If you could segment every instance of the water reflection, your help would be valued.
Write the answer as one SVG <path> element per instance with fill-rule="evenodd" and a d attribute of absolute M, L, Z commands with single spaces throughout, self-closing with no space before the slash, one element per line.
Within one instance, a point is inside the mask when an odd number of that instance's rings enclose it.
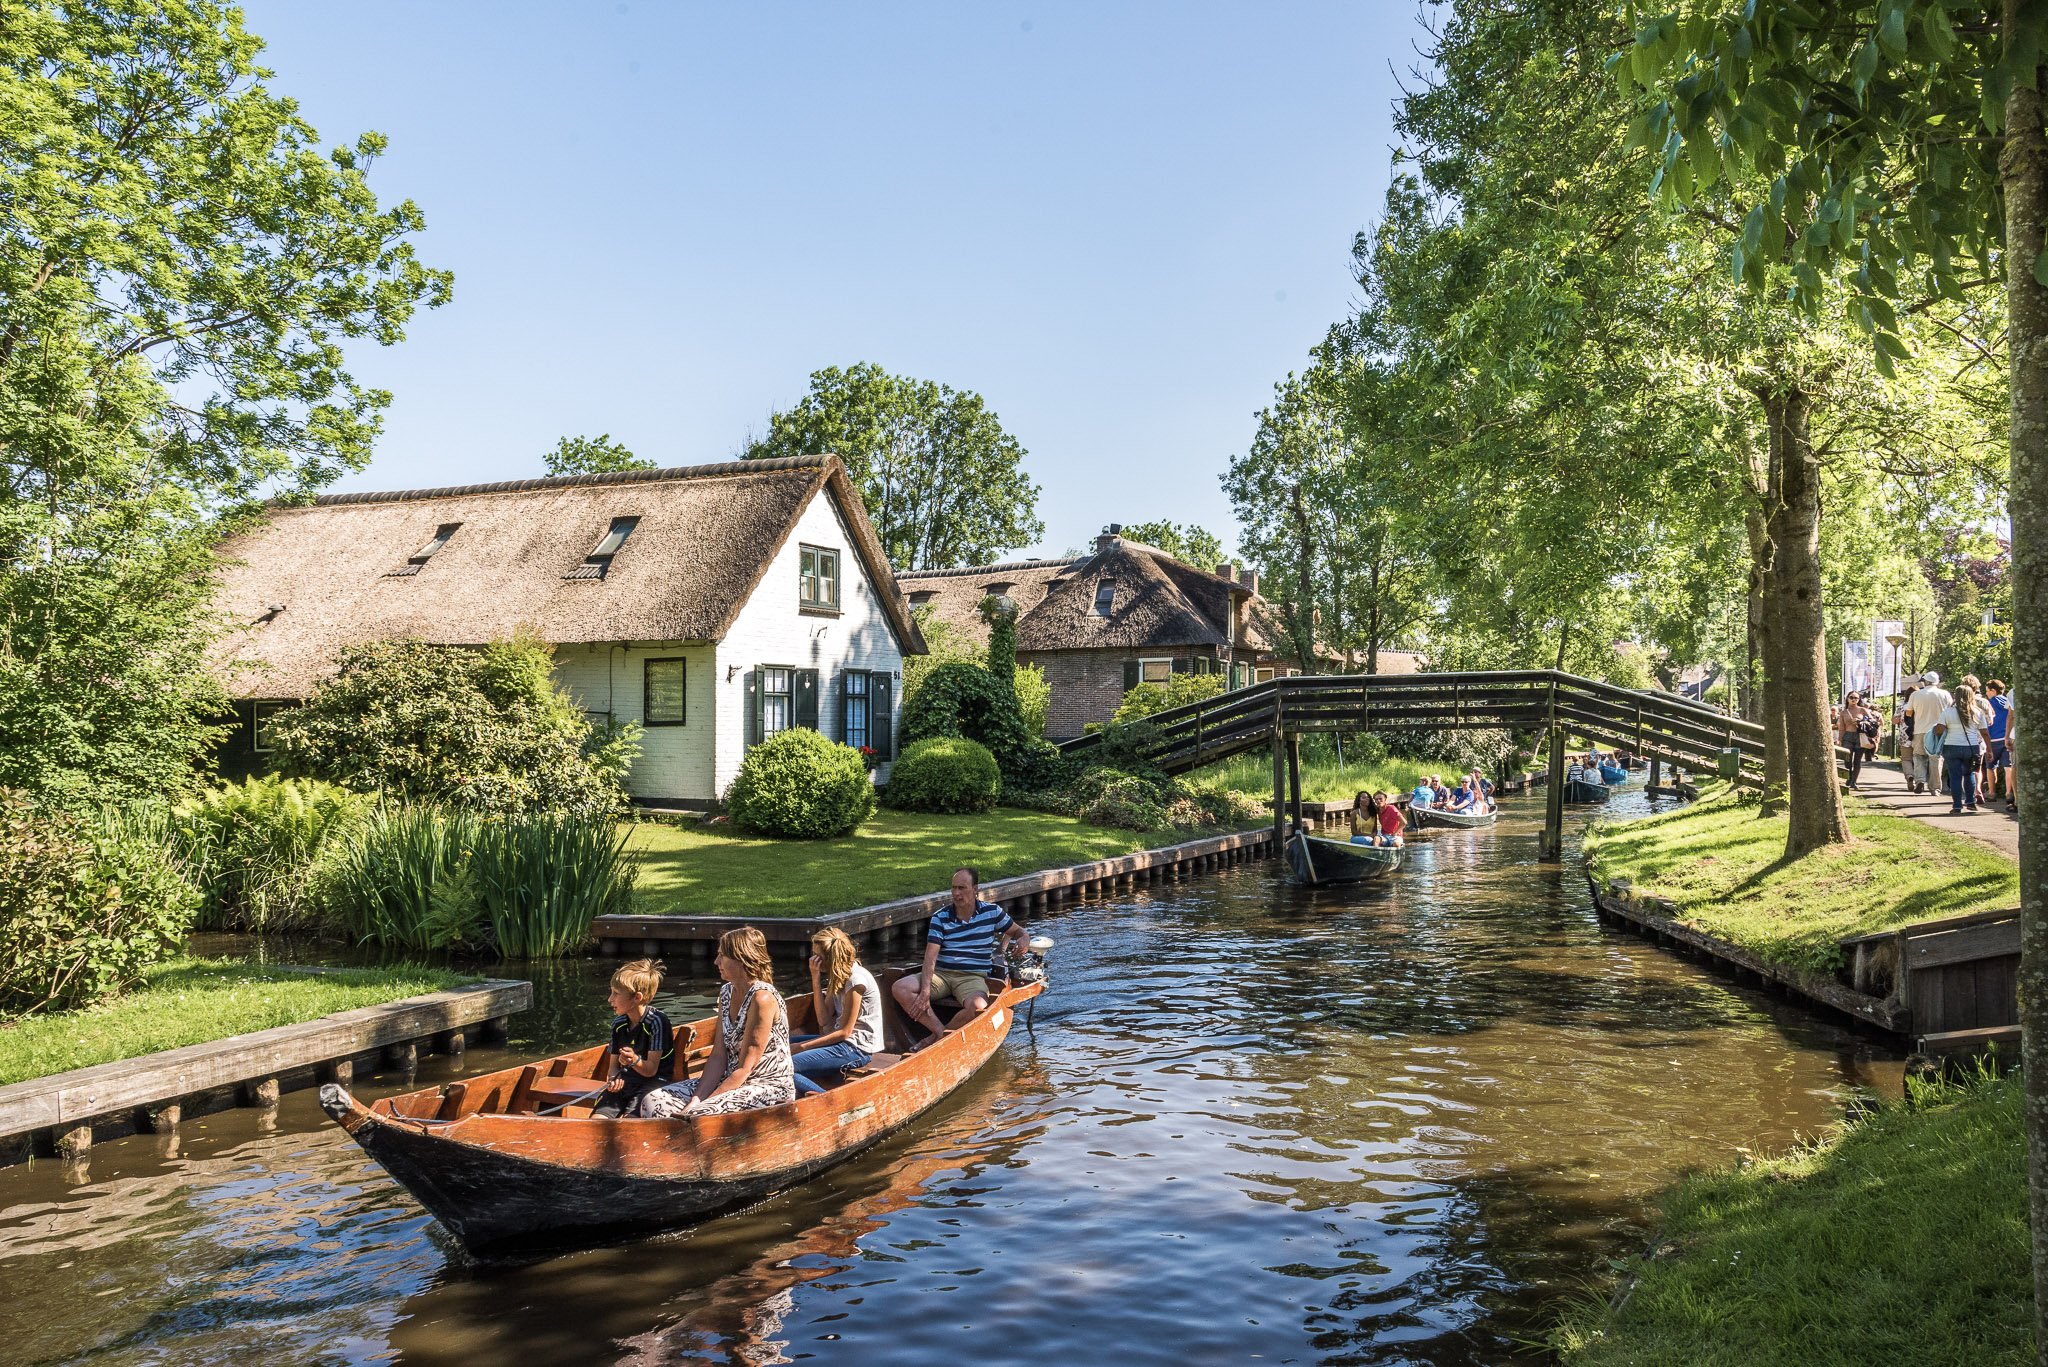
<path fill-rule="evenodd" d="M 1534 862 L 1535 819 L 1514 814 L 1490 831 L 1439 833 L 1416 843 L 1399 880 L 1368 889 L 1299 891 L 1254 866 L 1060 913 L 1054 989 L 997 1061 L 923 1125 L 798 1191 L 698 1230 L 511 1269 L 476 1269 L 314 1106 L 310 1092 L 288 1095 L 271 1120 L 239 1110 L 94 1151 L 92 1181 L 68 1181 L 54 1165 L 0 1170 L 0 1330 L 9 1358 L 33 1362 L 526 1363 L 1093 1361 L 1506 1362 L 1542 1326 L 1550 1299 L 1647 1237 L 1643 1198 L 1676 1172 L 1818 1130 L 1856 1088 L 1896 1088 L 1897 1063 L 1858 1037 L 1600 928 L 1575 870 Z M 542 974 L 539 1010 L 517 1019 L 511 1053 L 529 1057 L 597 1036 L 606 966 L 583 962 Z M 507 1051 L 474 1049 L 457 1067 L 429 1059 L 421 1082 L 503 1066 Z M 700 1014 L 712 984 L 683 980 L 663 1004 Z"/>

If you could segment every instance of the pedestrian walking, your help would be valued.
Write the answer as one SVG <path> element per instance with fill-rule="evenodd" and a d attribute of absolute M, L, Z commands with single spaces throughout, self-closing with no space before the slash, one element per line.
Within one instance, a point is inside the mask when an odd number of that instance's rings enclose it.
<path fill-rule="evenodd" d="M 1931 738 L 1940 744 L 1952 802 L 1952 814 L 1977 811 L 1978 777 L 1981 751 L 1991 718 L 1989 709 L 1967 683 L 1958 687 L 1949 706 L 1944 708 L 1936 723 Z"/>
<path fill-rule="evenodd" d="M 1837 711 L 1837 733 L 1839 745 L 1848 752 L 1848 786 L 1852 789 L 1858 788 L 1862 764 L 1875 749 L 1878 726 L 1877 713 L 1866 705 L 1861 692 L 1851 691 Z"/>
<path fill-rule="evenodd" d="M 1916 771 L 1909 774 L 1909 791 L 1930 793 L 1942 791 L 1943 743 L 1932 734 L 1942 714 L 1953 702 L 1951 694 L 1942 687 L 1939 672 L 1929 670 L 1923 673 L 1909 703 L 1916 737 Z"/>
<path fill-rule="evenodd" d="M 1985 684 L 1986 703 L 1991 710 L 1991 722 L 1987 729 L 1982 792 L 1985 800 L 2004 799 L 2016 808 L 2010 783 L 2012 761 L 2009 740 L 2012 715 L 2012 702 L 2001 680 L 1993 678 Z"/>

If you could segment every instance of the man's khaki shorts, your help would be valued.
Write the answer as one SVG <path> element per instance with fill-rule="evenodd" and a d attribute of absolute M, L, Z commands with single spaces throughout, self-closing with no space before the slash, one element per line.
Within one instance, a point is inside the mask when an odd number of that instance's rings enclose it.
<path fill-rule="evenodd" d="M 976 994 L 992 1000 L 997 993 L 993 992 L 985 976 L 960 970 L 935 970 L 930 978 L 931 1000 L 942 1000 L 950 997 L 965 1006 Z"/>

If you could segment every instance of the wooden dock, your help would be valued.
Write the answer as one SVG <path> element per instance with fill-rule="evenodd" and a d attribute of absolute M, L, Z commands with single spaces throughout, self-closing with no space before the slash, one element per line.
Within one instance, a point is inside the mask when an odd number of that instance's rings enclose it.
<path fill-rule="evenodd" d="M 0 1086 L 0 1163 L 17 1162 L 36 1154 L 82 1156 L 96 1137 L 174 1130 L 182 1119 L 235 1105 L 274 1106 L 282 1092 L 331 1081 L 349 1084 L 358 1068 L 412 1073 L 421 1051 L 461 1054 L 472 1031 L 485 1039 L 503 1039 L 508 1016 L 533 1005 L 533 988 L 529 982 L 488 979 L 466 987 L 359 1008 L 318 1019 Z"/>
<path fill-rule="evenodd" d="M 2020 953 L 2019 910 L 2015 908 L 1915 923 L 1842 941 L 1850 983 L 1865 993 L 1882 993 L 1919 1053 L 1938 1059 L 1968 1057 L 1995 1047 L 2004 1061 L 2018 1061 L 2020 1045 L 2017 992 Z"/>
<path fill-rule="evenodd" d="M 602 955 L 613 956 L 686 953 L 694 959 L 710 957 L 720 934 L 742 926 L 756 926 L 774 947 L 795 950 L 817 930 L 834 925 L 875 955 L 913 952 L 922 944 L 930 917 L 950 903 L 950 893 L 941 891 L 814 917 L 747 917 L 700 915 L 618 915 L 598 917 L 593 927 Z M 1019 915 L 1090 895 L 1126 891 L 1141 885 L 1178 880 L 1272 855 L 1275 851 L 1271 831 L 1261 828 L 987 882 L 981 886 L 981 898 Z"/>

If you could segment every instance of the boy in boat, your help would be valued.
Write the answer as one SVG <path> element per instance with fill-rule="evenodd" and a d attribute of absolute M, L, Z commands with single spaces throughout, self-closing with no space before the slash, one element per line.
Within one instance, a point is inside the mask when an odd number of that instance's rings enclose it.
<path fill-rule="evenodd" d="M 665 1015 L 651 1004 L 660 986 L 663 966 L 654 960 L 642 959 L 622 966 L 612 976 L 608 1001 L 615 1011 L 608 1051 L 608 1081 L 605 1094 L 592 1111 L 593 1118 L 616 1118 L 634 1111 L 642 1095 L 658 1086 L 657 1075 L 674 1050 L 673 1031 Z"/>
<path fill-rule="evenodd" d="M 952 905 L 931 918 L 921 971 L 901 977 L 892 987 L 893 995 L 904 1012 L 932 1033 L 917 1048 L 933 1043 L 947 1030 L 958 1029 L 986 1009 L 994 997 L 988 981 L 998 948 L 998 938 L 1021 953 L 1028 945 L 1028 934 L 999 905 L 979 900 L 978 873 L 969 866 L 956 870 L 950 886 Z M 951 994 L 962 1006 L 951 1022 L 942 1026 L 932 1009 L 931 1002 Z"/>
<path fill-rule="evenodd" d="M 1376 843 L 1382 846 L 1398 847 L 1404 845 L 1403 832 L 1407 821 L 1398 806 L 1384 791 L 1374 793 L 1378 809 L 1379 835 Z"/>

